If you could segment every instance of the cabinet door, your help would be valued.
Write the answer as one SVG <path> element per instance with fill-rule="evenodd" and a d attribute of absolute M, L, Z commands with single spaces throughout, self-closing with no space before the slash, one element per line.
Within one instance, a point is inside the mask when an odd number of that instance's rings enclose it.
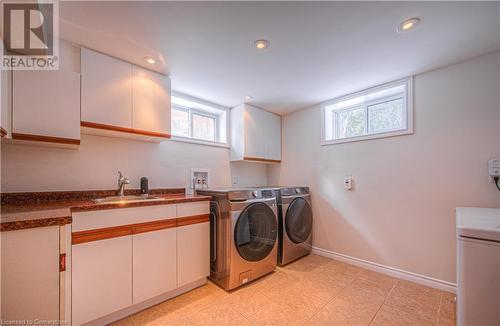
<path fill-rule="evenodd" d="M 133 304 L 138 303 L 175 289 L 177 285 L 177 268 L 176 270 L 177 258 L 176 231 L 175 228 L 171 228 L 161 230 L 136 234 L 133 235 Z"/>
<path fill-rule="evenodd" d="M 132 125 L 132 65 L 105 55 L 86 49 L 81 49 L 81 76 L 82 80 L 81 95 L 81 103 L 82 107 L 81 118 L 82 121 L 121 128 L 131 129 Z"/>
<path fill-rule="evenodd" d="M 55 71 L 13 71 L 13 78 L 13 138 L 16 138 L 16 134 L 37 136 L 53 137 L 78 141 L 80 137 L 80 74 L 62 69 Z"/>
<path fill-rule="evenodd" d="M 209 276 L 210 272 L 210 227 L 208 222 L 204 222 L 180 227 L 177 228 L 178 263 L 178 286 L 180 287 Z"/>
<path fill-rule="evenodd" d="M 245 126 L 244 131 L 245 133 L 244 138 L 245 146 L 244 157 L 249 158 L 257 158 L 264 159 L 266 156 L 266 135 L 264 126 L 266 125 L 266 112 L 263 110 L 246 105 L 243 116 Z"/>
<path fill-rule="evenodd" d="M 1 278 L 1 320 L 59 320 L 59 226 L 53 226 L 14 231 L 2 232 L 1 239 L 1 263 L 2 267 Z"/>
<path fill-rule="evenodd" d="M 136 131 L 144 131 L 166 137 L 170 136 L 170 117 L 171 113 L 170 78 L 147 70 L 139 67 L 133 67 L 133 82 L 132 129 Z"/>
<path fill-rule="evenodd" d="M 125 236 L 77 244 L 72 246 L 72 325 L 79 325 L 91 321 L 132 305 L 132 235 Z"/>
<path fill-rule="evenodd" d="M 2 137 L 9 137 L 11 128 L 11 114 L 12 110 L 11 101 L 11 90 L 12 72 L 7 70 L 0 70 L 0 106 L 1 110 L 0 121 L 0 126 L 1 130 L 0 135 Z"/>
<path fill-rule="evenodd" d="M 266 154 L 265 158 L 271 160 L 281 160 L 281 116 L 268 112 L 266 112 L 267 116 L 266 121 L 264 133 L 266 134 L 265 140 L 266 148 Z"/>

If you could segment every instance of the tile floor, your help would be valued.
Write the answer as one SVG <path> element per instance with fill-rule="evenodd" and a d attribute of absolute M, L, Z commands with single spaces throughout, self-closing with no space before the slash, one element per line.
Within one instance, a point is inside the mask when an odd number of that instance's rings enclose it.
<path fill-rule="evenodd" d="M 302 259 L 277 270 L 273 273 L 241 288 L 228 293 L 211 282 L 204 286 L 145 310 L 113 324 L 119 326 L 164 325 L 419 325 L 455 325 L 455 307 L 453 294 L 441 291 L 391 277 L 351 265 L 315 255 L 310 255 Z"/>

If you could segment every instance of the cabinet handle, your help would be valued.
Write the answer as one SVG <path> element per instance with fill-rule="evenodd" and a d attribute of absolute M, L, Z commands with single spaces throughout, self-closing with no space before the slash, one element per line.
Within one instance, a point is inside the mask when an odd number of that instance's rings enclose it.
<path fill-rule="evenodd" d="M 59 266 L 60 272 L 62 272 L 66 271 L 66 254 L 64 253 L 62 254 L 60 254 L 59 261 Z"/>

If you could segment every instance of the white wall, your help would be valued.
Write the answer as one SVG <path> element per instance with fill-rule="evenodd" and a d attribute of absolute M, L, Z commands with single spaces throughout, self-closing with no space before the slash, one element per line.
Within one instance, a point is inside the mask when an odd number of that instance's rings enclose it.
<path fill-rule="evenodd" d="M 79 190 L 104 189 L 116 189 L 117 171 L 121 170 L 131 181 L 130 188 L 140 188 L 139 177 L 148 176 L 150 188 L 169 187 L 188 187 L 191 167 L 211 169 L 210 187 L 229 186 L 234 178 L 240 186 L 259 186 L 267 183 L 267 168 L 265 164 L 249 163 L 229 163 L 229 149 L 172 141 L 168 141 L 158 144 L 116 138 L 82 135 L 81 144 L 79 150 L 6 144 L 1 145 L 1 192 Z"/>
<path fill-rule="evenodd" d="M 314 107 L 283 117 L 283 160 L 281 166 L 269 166 L 268 177 L 270 184 L 308 185 L 312 188 L 314 219 L 313 241 L 315 246 L 331 251 L 455 283 L 455 206 L 500 207 L 500 193 L 488 180 L 486 163 L 490 157 L 500 155 L 500 143 L 499 62 L 498 54 L 492 54 L 419 75 L 415 79 L 415 135 L 324 146 L 320 146 L 320 106 Z M 343 176 L 353 173 L 355 189 L 351 192 L 343 190 Z"/>

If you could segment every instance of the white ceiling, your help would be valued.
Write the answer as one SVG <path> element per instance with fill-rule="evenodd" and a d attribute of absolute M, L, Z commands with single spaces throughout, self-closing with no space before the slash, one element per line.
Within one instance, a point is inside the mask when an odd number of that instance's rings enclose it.
<path fill-rule="evenodd" d="M 500 48 L 500 3 L 469 2 L 296 2 L 136 2 L 60 2 L 60 34 L 62 38 L 141 65 L 148 65 L 141 59 L 145 56 L 154 56 L 161 63 L 153 69 L 170 74 L 174 90 L 229 107 L 239 105 L 247 94 L 254 96 L 251 103 L 277 113 L 288 113 L 337 96 L 476 56 Z M 413 16 L 421 16 L 422 22 L 415 30 L 404 34 L 396 33 L 397 24 Z M 260 53 L 254 49 L 253 42 L 261 37 L 272 42 L 268 50 Z"/>

